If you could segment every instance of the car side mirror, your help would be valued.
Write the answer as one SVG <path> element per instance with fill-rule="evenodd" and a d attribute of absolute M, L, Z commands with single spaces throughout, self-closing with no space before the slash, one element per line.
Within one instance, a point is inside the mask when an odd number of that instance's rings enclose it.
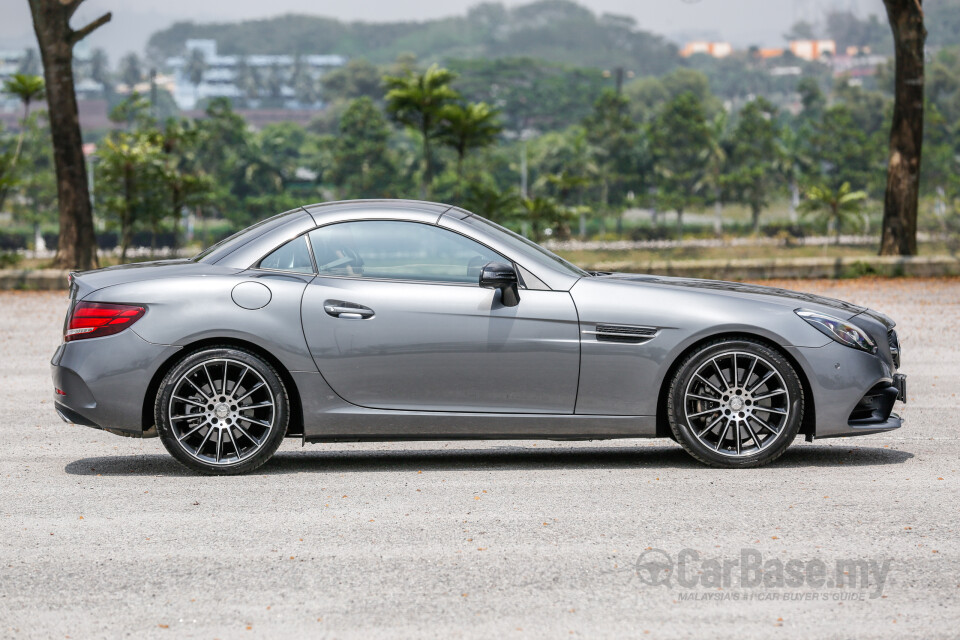
<path fill-rule="evenodd" d="M 480 288 L 497 289 L 501 290 L 501 300 L 503 305 L 509 307 L 517 306 L 520 300 L 518 288 L 518 277 L 516 271 L 512 265 L 496 262 L 489 262 L 481 268 L 479 278 L 479 284 Z"/>

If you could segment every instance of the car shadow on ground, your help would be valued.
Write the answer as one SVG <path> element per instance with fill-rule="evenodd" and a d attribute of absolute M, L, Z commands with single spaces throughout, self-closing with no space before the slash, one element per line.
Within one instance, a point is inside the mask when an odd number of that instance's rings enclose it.
<path fill-rule="evenodd" d="M 363 472 L 501 470 L 650 469 L 709 469 L 694 460 L 677 446 L 648 446 L 549 448 L 510 445 L 479 449 L 418 449 L 381 451 L 375 450 L 323 450 L 320 445 L 309 449 L 281 452 L 254 473 L 260 475 L 331 472 Z M 792 447 L 778 461 L 763 469 L 877 466 L 903 463 L 914 457 L 910 452 L 889 448 L 846 446 L 804 445 Z M 166 454 L 147 454 L 132 456 L 90 457 L 70 462 L 63 470 L 70 475 L 109 476 L 198 476 Z"/>

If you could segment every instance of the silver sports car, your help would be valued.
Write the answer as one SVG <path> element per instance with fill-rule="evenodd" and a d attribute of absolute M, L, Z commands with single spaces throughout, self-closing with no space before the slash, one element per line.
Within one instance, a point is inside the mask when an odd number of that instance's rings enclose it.
<path fill-rule="evenodd" d="M 897 373 L 901 352 L 892 320 L 880 313 L 838 300 L 761 286 L 648 275 L 586 272 L 509 230 L 459 208 L 427 202 L 386 200 L 324 203 L 296 209 L 256 224 L 189 259 L 126 265 L 72 275 L 63 341 L 52 360 L 56 410 L 65 421 L 135 437 L 159 436 L 170 454 L 190 468 L 209 474 L 236 474 L 263 466 L 287 435 L 311 442 L 406 440 L 672 438 L 697 460 L 717 467 L 750 467 L 775 461 L 800 433 L 808 439 L 878 433 L 901 427 L 892 405 L 906 399 L 905 375 Z"/>

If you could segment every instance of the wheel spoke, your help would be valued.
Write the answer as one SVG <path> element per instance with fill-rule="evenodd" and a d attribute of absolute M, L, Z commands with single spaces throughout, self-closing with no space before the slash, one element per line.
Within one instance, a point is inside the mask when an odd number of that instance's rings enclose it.
<path fill-rule="evenodd" d="M 686 395 L 689 398 L 695 398 L 701 400 L 714 402 L 719 403 L 723 402 L 719 398 L 703 396 L 696 394 L 691 393 Z"/>
<path fill-rule="evenodd" d="M 752 419 L 759 423 L 760 426 L 774 434 L 778 434 L 780 432 L 774 429 L 763 420 L 753 415 Z"/>
<path fill-rule="evenodd" d="M 773 408 L 769 408 L 760 406 L 754 406 L 754 411 L 762 411 L 786 416 L 788 413 L 787 411 Z"/>
<path fill-rule="evenodd" d="M 203 427 L 209 424 L 207 421 L 204 421 L 183 435 L 178 437 L 178 440 L 182 442 L 191 435 L 196 432 Z"/>
<path fill-rule="evenodd" d="M 724 426 L 723 430 L 722 430 L 715 446 L 715 450 L 719 451 L 719 450 L 728 431 L 730 426 L 730 420 L 728 419 Z"/>
<path fill-rule="evenodd" d="M 723 392 L 711 383 L 708 380 L 698 373 L 696 373 L 695 376 L 705 383 L 708 386 L 722 396 Z"/>
<path fill-rule="evenodd" d="M 214 430 L 212 424 L 209 429 L 198 447 L 197 446 L 196 452 L 198 456 L 200 455 L 203 447 L 209 439 L 211 434 Z"/>
<path fill-rule="evenodd" d="M 747 374 L 743 381 L 744 388 L 748 384 L 753 373 L 759 358 L 754 357 L 753 361 Z"/>
<path fill-rule="evenodd" d="M 737 354 L 733 352 L 732 357 L 733 364 L 732 373 L 732 386 L 737 387 L 739 383 L 738 371 L 737 362 Z"/>
<path fill-rule="evenodd" d="M 222 439 L 222 430 L 217 429 L 217 433 L 218 433 L 216 441 L 216 462 L 220 462 L 221 457 Z"/>
<path fill-rule="evenodd" d="M 259 425 L 265 427 L 269 427 L 271 423 L 256 419 L 243 416 L 240 416 L 239 419 L 240 420 Z"/>
<path fill-rule="evenodd" d="M 190 399 L 175 395 L 172 395 L 173 399 L 184 402 L 203 408 L 207 407 L 205 404 Z"/>
<path fill-rule="evenodd" d="M 758 401 L 770 398 L 778 395 L 787 393 L 785 389 L 780 389 L 762 396 L 758 396 L 753 398 L 754 401 Z"/>
<path fill-rule="evenodd" d="M 197 413 L 195 414 L 190 414 L 178 416 L 171 416 L 170 419 L 172 421 L 187 419 L 198 418 L 203 418 L 205 414 L 201 413 Z"/>
<path fill-rule="evenodd" d="M 238 461 L 242 456 L 242 455 L 238 445 L 237 444 L 232 432 L 232 429 L 228 429 L 227 432 L 237 455 Z"/>
<path fill-rule="evenodd" d="M 716 408 L 712 408 L 707 410 L 687 415 L 688 418 L 691 418 L 703 415 L 717 412 L 720 409 Z"/>
<path fill-rule="evenodd" d="M 226 395 L 227 391 L 227 379 L 229 363 L 228 361 L 224 361 L 224 368 L 222 381 L 221 394 Z"/>
<path fill-rule="evenodd" d="M 238 389 L 239 389 L 242 382 L 246 374 L 251 368 L 245 366 L 245 368 L 236 382 L 230 396 L 235 397 Z"/>
<path fill-rule="evenodd" d="M 725 377 L 717 362 L 715 357 L 711 361 L 718 374 L 720 381 L 729 389 L 730 386 Z"/>
<path fill-rule="evenodd" d="M 202 389 L 202 388 L 195 384 L 188 376 L 183 379 L 192 386 L 200 393 L 202 397 L 208 400 L 213 396 L 208 396 Z"/>
<path fill-rule="evenodd" d="M 203 369 L 209 382 L 211 389 L 211 393 L 210 398 L 217 396 L 217 390 L 214 384 L 206 363 L 203 365 Z"/>
<path fill-rule="evenodd" d="M 238 411 L 244 411 L 254 409 L 269 407 L 273 407 L 273 402 L 264 402 L 262 403 L 242 406 L 238 406 Z"/>
<path fill-rule="evenodd" d="M 248 439 L 258 445 L 260 444 L 260 440 L 254 438 L 245 430 L 238 423 L 234 426 Z"/>
<path fill-rule="evenodd" d="M 772 369 L 752 387 L 748 391 L 752 393 L 761 386 L 771 377 L 774 375 L 775 371 Z"/>
<path fill-rule="evenodd" d="M 236 402 L 239 403 L 241 402 L 252 394 L 259 389 L 264 386 L 264 382 L 260 382 L 255 385 L 245 394 L 241 397 L 236 399 Z"/>
<path fill-rule="evenodd" d="M 748 432 L 754 444 L 758 450 L 762 448 L 762 446 L 756 434 L 750 426 L 748 421 L 744 421 L 744 426 Z"/>
<path fill-rule="evenodd" d="M 737 455 L 741 455 L 741 437 L 740 422 L 739 420 L 735 422 L 735 431 L 736 451 Z"/>
<path fill-rule="evenodd" d="M 696 434 L 698 438 L 702 437 L 706 433 L 722 420 L 724 416 L 720 415 L 712 422 L 707 425 L 703 430 Z"/>

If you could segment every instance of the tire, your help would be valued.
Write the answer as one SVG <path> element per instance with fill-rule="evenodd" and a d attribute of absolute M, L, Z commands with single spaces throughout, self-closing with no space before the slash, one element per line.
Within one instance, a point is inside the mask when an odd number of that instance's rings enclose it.
<path fill-rule="evenodd" d="M 286 434 L 290 412 L 288 395 L 282 380 L 274 368 L 260 357 L 248 351 L 232 347 L 209 347 L 188 354 L 172 367 L 161 382 L 155 403 L 155 418 L 159 436 L 167 451 L 182 464 L 201 473 L 211 475 L 234 475 L 253 471 L 267 462 L 276 451 Z"/>
<path fill-rule="evenodd" d="M 744 468 L 761 466 L 776 460 L 795 439 L 803 420 L 804 401 L 802 384 L 793 366 L 781 353 L 761 342 L 750 338 L 719 339 L 700 347 L 681 363 L 671 382 L 667 404 L 669 425 L 674 438 L 693 457 L 706 465 L 722 468 Z"/>

